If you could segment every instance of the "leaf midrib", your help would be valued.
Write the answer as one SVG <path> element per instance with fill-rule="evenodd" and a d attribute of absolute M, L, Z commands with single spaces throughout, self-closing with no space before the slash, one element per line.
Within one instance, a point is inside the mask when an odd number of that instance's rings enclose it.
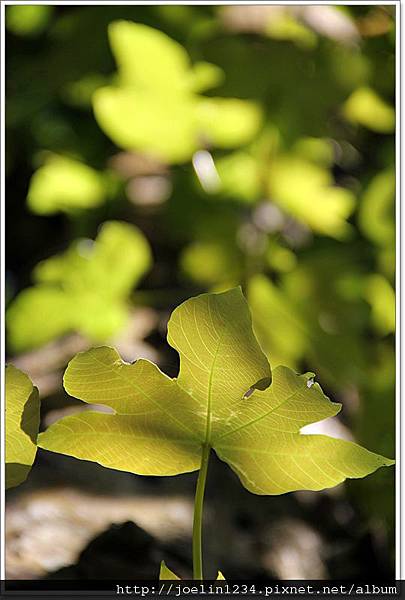
<path fill-rule="evenodd" d="M 206 445 L 210 445 L 211 438 L 212 420 L 212 394 L 213 376 L 217 358 L 219 353 L 219 349 L 221 344 L 221 337 L 219 337 L 217 345 L 211 366 L 209 378 L 208 388 L 207 405 L 207 412 L 206 431 L 204 443 Z"/>

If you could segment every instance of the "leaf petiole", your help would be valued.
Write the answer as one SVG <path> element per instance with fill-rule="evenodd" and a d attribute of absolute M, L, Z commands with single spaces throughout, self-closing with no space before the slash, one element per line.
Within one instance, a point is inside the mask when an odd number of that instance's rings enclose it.
<path fill-rule="evenodd" d="M 211 448 L 208 444 L 204 444 L 202 448 L 201 463 L 196 489 L 194 509 L 193 530 L 193 578 L 196 580 L 203 580 L 202 553 L 202 528 L 203 510 L 204 496 L 209 458 Z"/>

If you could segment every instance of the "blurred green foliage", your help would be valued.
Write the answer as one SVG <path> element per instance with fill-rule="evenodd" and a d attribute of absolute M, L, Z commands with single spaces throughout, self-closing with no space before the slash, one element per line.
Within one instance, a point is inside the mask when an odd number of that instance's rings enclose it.
<path fill-rule="evenodd" d="M 13 5 L 8 8 L 6 18 L 7 29 L 17 35 L 24 36 L 37 36 L 47 27 L 53 8 L 51 5 L 29 5 L 23 6 Z"/>
<path fill-rule="evenodd" d="M 41 17 L 28 15 L 32 7 L 7 7 L 7 124 L 8 297 L 12 298 L 7 316 L 9 349 L 16 352 L 38 346 L 73 329 L 99 341 L 124 328 L 132 290 L 151 267 L 142 284 L 144 302 L 170 309 L 191 294 L 242 284 L 251 305 L 256 333 L 273 366 L 282 363 L 295 369 L 316 371 L 323 387 L 347 407 L 348 423 L 359 441 L 390 457 L 394 452 L 395 386 L 394 334 L 395 312 L 395 27 L 393 6 L 356 6 L 118 6 L 58 6 Z M 394 474 L 384 473 L 358 484 L 354 493 L 365 514 L 384 526 L 393 540 Z M 140 228 L 154 251 L 153 267 L 144 237 L 129 224 Z M 99 226 L 103 226 L 93 247 L 77 238 L 95 238 Z M 29 288 L 31 269 L 35 285 Z"/>
<path fill-rule="evenodd" d="M 219 147 L 231 147 L 240 145 L 250 140 L 259 127 L 261 118 L 260 110 L 252 103 L 236 99 L 202 97 L 198 93 L 218 84 L 222 77 L 222 69 L 205 62 L 199 62 L 191 69 L 188 56 L 183 47 L 161 32 L 144 25 L 118 20 L 109 26 L 109 37 L 112 50 L 119 70 L 115 86 L 102 87 L 96 91 L 93 97 L 94 112 L 99 124 L 118 146 L 130 150 L 139 150 L 156 155 L 160 159 L 173 163 L 187 161 L 200 146 L 202 140 Z"/>
<path fill-rule="evenodd" d="M 32 274 L 36 285 L 21 292 L 8 310 L 9 342 L 13 349 L 18 350 L 37 347 L 59 336 L 71 331 L 79 331 L 94 341 L 105 341 L 123 328 L 128 319 L 128 298 L 132 289 L 150 267 L 151 263 L 151 254 L 148 243 L 141 232 L 131 224 L 116 222 L 104 222 L 96 241 L 84 239 L 74 241 L 67 251 L 39 263 Z"/>
<path fill-rule="evenodd" d="M 61 211 L 69 213 L 82 208 L 94 208 L 104 201 L 106 193 L 103 178 L 93 168 L 67 157 L 51 156 L 44 165 L 37 170 L 31 180 L 27 200 L 30 209 L 35 213 L 45 215 Z"/>

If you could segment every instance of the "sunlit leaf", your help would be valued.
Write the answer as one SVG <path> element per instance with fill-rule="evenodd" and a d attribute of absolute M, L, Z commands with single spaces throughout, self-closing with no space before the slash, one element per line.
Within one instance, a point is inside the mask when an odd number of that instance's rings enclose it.
<path fill-rule="evenodd" d="M 106 194 L 102 175 L 88 166 L 76 160 L 66 157 L 56 155 L 49 158 L 44 166 L 40 167 L 34 174 L 31 180 L 27 198 L 28 206 L 35 213 L 45 215 L 56 213 L 61 211 L 69 213 L 79 209 L 87 209 L 96 207 L 104 202 Z"/>
<path fill-rule="evenodd" d="M 93 98 L 94 112 L 100 126 L 118 146 L 130 150 L 139 150 L 153 155 L 162 160 L 176 163 L 183 162 L 192 156 L 198 147 L 197 130 L 195 119 L 196 102 L 194 98 L 184 95 L 166 94 L 164 99 L 153 90 L 136 89 L 110 86 L 101 88 L 96 91 Z"/>
<path fill-rule="evenodd" d="M 35 459 L 37 447 L 36 442 L 39 427 L 40 409 L 40 404 L 38 392 L 26 374 L 11 365 L 7 365 L 5 371 L 5 401 L 6 461 L 6 488 L 14 487 L 25 481 Z"/>
<path fill-rule="evenodd" d="M 177 91 L 184 88 L 185 80 L 191 65 L 187 53 L 181 45 L 170 38 L 163 32 L 142 24 L 122 20 L 114 22 L 109 25 L 109 40 L 119 72 L 120 82 L 123 86 L 141 89 L 152 89 L 166 91 Z"/>
<path fill-rule="evenodd" d="M 232 199 L 235 198 L 250 202 L 256 201 L 260 197 L 261 187 L 259 165 L 255 158 L 246 152 L 239 151 L 221 158 L 216 161 L 216 165 L 221 183 L 220 191 L 228 196 Z"/>
<path fill-rule="evenodd" d="M 355 206 L 355 200 L 352 192 L 341 187 L 335 186 L 330 172 L 318 165 L 292 155 L 285 155 L 276 159 L 271 163 L 269 171 L 269 190 L 272 200 L 287 212 L 310 227 L 316 232 L 340 239 L 345 237 L 350 231 L 350 227 L 347 221 Z"/>
<path fill-rule="evenodd" d="M 138 23 L 120 21 L 111 24 L 109 30 L 110 42 L 118 68 L 117 85 L 100 88 L 94 94 L 93 103 L 95 115 L 101 127 L 117 145 L 129 150 L 141 151 L 171 163 L 180 163 L 190 159 L 196 150 L 208 144 L 226 148 L 241 145 L 250 140 L 261 124 L 261 112 L 253 102 L 229 98 L 204 98 L 197 93 L 218 84 L 223 76 L 220 68 L 205 62 L 196 63 L 192 69 L 188 55 L 182 46 L 160 31 Z"/>
<path fill-rule="evenodd" d="M 133 288 L 150 267 L 151 255 L 148 243 L 141 232 L 135 227 L 126 223 L 112 221 L 104 223 L 95 242 L 88 240 L 80 240 L 73 242 L 66 252 L 41 262 L 34 270 L 35 286 L 22 291 L 12 303 L 7 313 L 7 322 L 10 347 L 16 350 L 36 347 L 70 331 L 78 331 L 94 340 L 106 340 L 121 329 L 126 323 L 128 316 L 127 298 Z"/>
<path fill-rule="evenodd" d="M 363 126 L 380 133 L 390 133 L 394 131 L 395 125 L 395 110 L 388 104 L 371 88 L 361 87 L 354 91 L 345 103 L 343 109 L 344 116 L 350 121 Z"/>
<path fill-rule="evenodd" d="M 205 98 L 200 100 L 197 106 L 196 116 L 198 129 L 211 144 L 223 148 L 232 148 L 249 142 L 261 125 L 262 116 L 259 107 L 254 103 L 242 100 L 229 98 Z"/>
<path fill-rule="evenodd" d="M 66 333 L 70 328 L 75 307 L 71 305 L 71 299 L 60 289 L 42 286 L 35 286 L 22 291 L 12 303 L 7 311 L 6 320 L 8 334 L 7 339 L 11 348 L 16 351 L 38 347 Z"/>
<path fill-rule="evenodd" d="M 318 490 L 334 486 L 348 478 L 363 477 L 380 467 L 392 465 L 393 461 L 372 453 L 353 443 L 320 435 L 302 435 L 299 430 L 304 426 L 337 414 L 341 406 L 330 401 L 314 381 L 314 374 L 297 375 L 287 367 L 280 366 L 275 369 L 271 380 L 270 367 L 254 336 L 248 306 L 239 287 L 220 294 L 204 294 L 183 303 L 173 312 L 168 325 L 168 342 L 180 354 L 180 370 L 177 379 L 169 379 L 154 364 L 142 359 L 132 364 L 123 363 L 115 349 L 103 347 L 78 354 L 69 364 L 64 379 L 65 388 L 71 394 L 88 403 L 106 404 L 116 412 L 112 415 L 87 411 L 59 420 L 40 436 L 40 446 L 49 450 L 96 462 L 108 467 L 148 475 L 171 475 L 199 469 L 202 445 L 209 445 L 236 472 L 247 489 L 258 494 L 279 494 L 300 489 Z"/>
<path fill-rule="evenodd" d="M 190 80 L 189 87 L 195 92 L 202 92 L 218 85 L 224 80 L 224 72 L 217 66 L 203 61 L 195 63 L 195 64 L 189 76 Z"/>

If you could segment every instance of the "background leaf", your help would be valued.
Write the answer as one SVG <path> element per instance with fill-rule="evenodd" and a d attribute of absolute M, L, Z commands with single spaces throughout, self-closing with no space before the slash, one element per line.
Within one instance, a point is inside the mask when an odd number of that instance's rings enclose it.
<path fill-rule="evenodd" d="M 61 212 L 71 213 L 78 210 L 94 208 L 103 203 L 106 197 L 105 184 L 101 174 L 83 163 L 64 156 L 52 156 L 47 160 L 45 165 L 39 168 L 34 174 L 31 180 L 27 198 L 29 208 L 37 214 L 46 215 Z"/>
<path fill-rule="evenodd" d="M 90 240 L 79 240 L 73 243 L 67 251 L 39 263 L 34 271 L 35 286 L 22 291 L 14 301 L 7 312 L 7 322 L 10 343 L 16 350 L 36 347 L 70 331 L 78 331 L 94 340 L 106 340 L 122 328 L 128 317 L 127 299 L 132 289 L 150 267 L 152 259 L 148 243 L 141 232 L 134 226 L 121 222 L 105 222 L 94 242 Z"/>
<path fill-rule="evenodd" d="M 193 70 L 186 52 L 180 45 L 165 34 L 142 24 L 120 21 L 111 24 L 109 30 L 111 46 L 116 60 L 119 75 L 115 86 L 107 86 L 96 90 L 93 101 L 95 115 L 100 125 L 116 144 L 128 150 L 140 150 L 168 163 L 181 163 L 191 158 L 195 151 L 208 144 L 226 148 L 238 146 L 250 141 L 257 131 L 261 123 L 261 111 L 255 103 L 233 98 L 205 98 L 196 93 L 219 82 L 222 75 L 220 68 L 205 62 L 196 63 Z"/>
<path fill-rule="evenodd" d="M 395 130 L 395 110 L 383 100 L 379 96 L 374 90 L 366 87 L 362 87 L 354 91 L 352 95 L 349 97 L 344 105 L 343 112 L 347 119 L 353 123 L 357 123 L 374 131 L 381 133 L 389 133 Z"/>

